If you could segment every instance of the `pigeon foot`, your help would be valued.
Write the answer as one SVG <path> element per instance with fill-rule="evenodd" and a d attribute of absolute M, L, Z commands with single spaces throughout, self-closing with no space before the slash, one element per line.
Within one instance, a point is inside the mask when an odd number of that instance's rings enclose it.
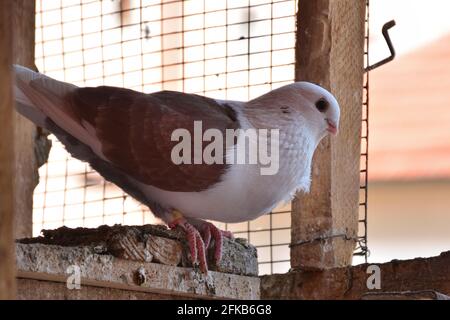
<path fill-rule="evenodd" d="M 187 221 L 181 214 L 177 213 L 178 214 L 174 214 L 175 218 L 170 224 L 169 222 L 169 228 L 173 229 L 179 226 L 186 234 L 186 238 L 187 238 L 190 251 L 192 265 L 196 265 L 198 261 L 201 272 L 208 273 L 208 268 L 206 258 L 206 248 L 202 237 L 199 231 L 191 224 L 187 222 Z"/>
<path fill-rule="evenodd" d="M 211 223 L 206 221 L 195 219 L 189 219 L 189 222 L 179 211 L 174 211 L 172 215 L 173 219 L 169 224 L 169 228 L 174 229 L 172 228 L 180 227 L 185 232 L 189 247 L 192 265 L 198 264 L 202 272 L 207 273 L 208 269 L 206 254 L 207 249 L 211 246 L 212 242 L 211 240 L 214 240 L 214 260 L 217 265 L 222 260 L 223 237 L 234 239 L 233 234 L 229 231 L 225 231 L 221 230 Z"/>
<path fill-rule="evenodd" d="M 223 241 L 223 237 L 234 238 L 232 233 L 229 231 L 225 231 L 221 230 L 211 223 L 203 220 L 200 228 L 203 240 L 206 248 L 209 248 L 211 243 L 211 239 L 215 240 L 214 241 L 214 260 L 216 264 L 220 263 L 222 256 Z"/>

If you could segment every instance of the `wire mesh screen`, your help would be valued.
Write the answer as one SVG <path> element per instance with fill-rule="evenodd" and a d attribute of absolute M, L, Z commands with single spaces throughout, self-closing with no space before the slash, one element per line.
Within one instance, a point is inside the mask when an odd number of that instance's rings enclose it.
<path fill-rule="evenodd" d="M 239 100 L 247 100 L 294 81 L 295 47 L 295 22 L 296 0 L 217 0 L 213 1 L 199 0 L 182 1 L 156 0 L 77 0 L 38 0 L 36 16 L 36 64 L 40 71 L 54 78 L 82 86 L 112 85 L 147 92 L 174 90 L 200 94 L 215 98 Z M 65 225 L 69 227 L 94 227 L 104 224 L 112 225 L 117 223 L 132 225 L 158 222 L 147 209 L 93 171 L 88 165 L 70 157 L 58 141 L 52 136 L 53 144 L 48 163 L 40 169 L 40 182 L 34 194 L 33 232 L 36 236 L 44 228 L 55 228 Z M 237 237 L 246 238 L 257 247 L 261 274 L 283 273 L 289 270 L 290 204 L 252 222 L 217 226 L 233 231 Z"/>
<path fill-rule="evenodd" d="M 359 206 L 358 235 L 358 243 L 354 253 L 353 263 L 356 264 L 360 262 L 367 262 L 369 253 L 367 244 L 368 198 L 368 166 L 369 122 L 369 70 L 364 75 L 362 111 L 361 144 L 360 171 L 360 183 Z M 366 68 L 370 65 L 369 57 L 369 42 L 370 38 L 369 27 L 369 18 L 370 14 L 369 7 L 369 0 L 366 0 L 365 32 L 364 62 Z"/>

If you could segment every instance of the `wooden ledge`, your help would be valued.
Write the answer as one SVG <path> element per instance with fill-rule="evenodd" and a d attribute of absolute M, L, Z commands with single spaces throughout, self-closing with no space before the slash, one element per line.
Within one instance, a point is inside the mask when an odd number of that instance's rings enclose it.
<path fill-rule="evenodd" d="M 22 279 L 44 281 L 43 285 L 47 286 L 51 283 L 61 283 L 66 284 L 69 277 L 74 274 L 74 266 L 79 268 L 80 272 L 81 288 L 87 287 L 118 289 L 127 291 L 144 292 L 161 295 L 161 297 L 172 296 L 190 298 L 213 299 L 217 298 L 234 299 L 259 299 L 259 289 L 260 283 L 259 278 L 246 276 L 236 275 L 211 271 L 206 275 L 194 269 L 149 262 L 142 262 L 117 258 L 108 254 L 99 254 L 91 247 L 86 246 L 76 247 L 66 247 L 54 245 L 16 243 L 16 249 L 19 285 L 19 290 Z M 33 291 L 22 294 L 19 298 L 27 299 L 32 298 L 41 287 L 37 286 Z M 63 291 L 65 297 L 71 291 L 65 285 L 58 288 Z"/>
<path fill-rule="evenodd" d="M 208 260 L 211 271 L 206 275 L 191 266 L 183 232 L 169 230 L 164 226 L 153 225 L 137 226 L 123 226 L 117 225 L 112 227 L 104 226 L 94 229 L 79 228 L 73 229 L 64 227 L 54 230 L 44 230 L 41 237 L 17 240 L 16 252 L 18 272 L 19 284 L 28 287 L 39 284 L 39 288 L 53 285 L 58 290 L 68 292 L 65 284 L 71 272 L 70 267 L 79 267 L 82 286 L 123 290 L 128 291 L 153 293 L 152 298 L 159 296 L 166 297 L 170 296 L 212 299 L 217 298 L 240 299 L 259 299 L 259 285 L 257 255 L 256 248 L 250 245 L 243 239 L 224 239 L 222 261 L 216 265 L 213 261 L 213 250 L 208 251 Z M 26 290 L 22 290 L 22 297 L 27 298 Z M 90 296 L 88 291 L 83 297 Z"/>
<path fill-rule="evenodd" d="M 448 296 L 432 290 L 424 290 L 422 291 L 417 291 L 395 292 L 383 292 L 367 293 L 362 296 L 362 300 L 450 300 L 450 297 Z"/>
<path fill-rule="evenodd" d="M 168 229 L 162 225 L 126 226 L 119 225 L 111 226 L 104 225 L 94 229 L 86 228 L 78 228 L 74 229 L 63 227 L 53 230 L 42 230 L 43 236 L 18 240 L 19 243 L 29 244 L 36 243 L 75 247 L 80 246 L 92 247 L 95 252 L 101 254 L 109 254 L 118 258 L 144 262 L 153 262 L 175 266 L 192 267 L 188 255 L 189 251 L 184 235 L 181 231 Z M 213 258 L 214 250 L 210 248 L 207 255 L 209 269 L 213 271 L 250 276 L 258 276 L 257 250 L 244 239 L 239 238 L 232 240 L 224 237 L 223 246 L 223 258 L 219 264 L 215 264 Z"/>
<path fill-rule="evenodd" d="M 345 268 L 337 268 L 319 271 L 309 270 L 298 270 L 283 274 L 270 275 L 261 277 L 261 299 L 267 299 L 371 299 L 379 298 L 392 299 L 396 297 L 418 298 L 420 294 L 416 292 L 433 291 L 441 293 L 435 297 L 440 298 L 450 294 L 450 250 L 435 257 L 406 260 L 396 260 L 386 263 L 379 263 L 363 264 Z M 368 277 L 372 274 L 368 269 L 368 265 L 378 265 L 380 272 L 380 280 L 381 288 L 369 290 L 367 286 Z M 415 292 L 418 294 L 406 294 L 406 292 Z M 422 298 L 432 298 L 428 293 L 428 296 Z"/>

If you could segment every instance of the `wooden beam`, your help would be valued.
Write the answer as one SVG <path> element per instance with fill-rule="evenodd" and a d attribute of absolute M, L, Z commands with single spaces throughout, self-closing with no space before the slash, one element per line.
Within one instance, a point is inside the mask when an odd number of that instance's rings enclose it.
<path fill-rule="evenodd" d="M 87 246 L 98 253 L 109 254 L 118 258 L 143 262 L 156 262 L 167 265 L 191 267 L 190 258 L 186 255 L 189 251 L 184 233 L 178 230 L 171 230 L 161 225 L 127 226 L 116 225 L 111 227 L 105 225 L 94 229 L 86 228 L 78 228 L 74 229 L 63 227 L 53 230 L 42 230 L 43 236 L 39 237 L 19 240 L 20 243 L 29 244 L 43 244 L 70 247 Z M 217 264 L 214 258 L 214 249 L 208 248 L 207 255 L 209 270 L 227 273 L 254 276 L 258 276 L 258 265 L 256 248 L 249 244 L 243 239 L 232 239 L 224 238 L 221 261 Z"/>
<path fill-rule="evenodd" d="M 11 65 L 12 61 L 11 11 L 13 1 L 0 1 L 0 299 L 15 299 L 15 266 L 13 232 L 14 198 L 14 132 Z"/>
<path fill-rule="evenodd" d="M 401 292 L 436 291 L 446 295 L 450 295 L 450 250 L 434 257 L 399 261 L 395 260 L 381 264 L 363 264 L 356 266 L 317 271 L 306 271 L 302 270 L 290 272 L 286 274 L 271 275 L 261 277 L 261 299 L 361 299 L 365 299 L 374 294 L 389 294 Z M 367 283 L 373 273 L 367 267 L 377 265 L 379 269 L 379 279 L 380 289 L 369 289 Z"/>
<path fill-rule="evenodd" d="M 173 20 L 167 19 L 167 17 L 176 16 L 182 16 L 184 11 L 184 1 L 175 2 L 171 0 L 162 0 L 161 3 L 162 8 L 160 18 L 161 38 L 161 50 L 162 54 L 161 63 L 161 81 L 162 89 L 165 90 L 184 91 L 184 80 L 174 80 L 177 79 L 184 78 L 184 64 L 182 63 L 184 58 L 184 33 L 180 32 L 176 33 L 170 32 L 174 27 L 179 30 L 183 30 L 184 18 Z"/>
<path fill-rule="evenodd" d="M 50 147 L 50 144 L 42 130 L 38 129 L 32 122 L 15 112 L 14 116 L 15 126 L 15 153 L 17 161 L 15 163 L 16 168 L 15 180 L 17 192 L 15 200 L 16 212 L 14 217 L 15 233 L 15 238 L 32 237 L 32 225 L 33 193 L 39 179 L 38 172 L 38 168 L 46 161 Z M 23 0 L 14 0 L 12 5 L 13 43 L 13 49 L 14 63 L 28 67 L 32 69 L 36 69 L 34 61 L 35 59 L 35 1 Z"/>
<path fill-rule="evenodd" d="M 165 294 L 125 289 L 121 289 L 83 284 L 79 290 L 68 290 L 65 281 L 60 282 L 47 279 L 20 278 L 20 276 L 17 281 L 17 299 L 20 300 L 167 300 L 175 300 L 179 299 L 188 300 L 190 297 L 173 294 Z M 199 297 L 191 298 L 192 299 L 199 299 Z"/>
<path fill-rule="evenodd" d="M 291 264 L 293 268 L 316 268 L 323 269 L 350 265 L 357 235 L 358 221 L 360 147 L 361 109 L 363 88 L 364 26 L 366 0 L 299 0 L 296 60 L 296 80 L 313 82 L 330 90 L 336 96 L 341 108 L 340 132 L 337 137 L 327 137 L 320 144 L 314 156 L 312 172 L 312 186 L 309 194 L 300 194 L 293 203 L 292 228 Z"/>
<path fill-rule="evenodd" d="M 362 300 L 450 300 L 450 296 L 437 292 L 433 290 L 426 290 L 422 291 L 414 291 L 398 292 L 368 293 L 362 296 Z"/>
<path fill-rule="evenodd" d="M 260 289 L 260 279 L 255 276 L 247 276 L 213 271 L 209 271 L 207 275 L 193 269 L 150 262 L 137 261 L 118 258 L 106 253 L 98 253 L 89 246 L 76 246 L 68 247 L 36 243 L 32 244 L 16 243 L 17 255 L 18 279 L 24 279 L 66 283 L 68 279 L 68 268 L 78 266 L 80 271 L 79 276 L 81 288 L 86 286 L 93 287 L 109 288 L 139 292 L 147 292 L 165 296 L 169 295 L 189 298 L 212 299 L 259 299 Z M 33 290 L 40 291 L 36 296 L 42 296 L 45 287 L 37 285 Z M 59 296 L 70 291 L 66 286 L 61 286 Z"/>
<path fill-rule="evenodd" d="M 132 4 L 131 0 L 120 0 L 121 23 L 121 24 L 121 26 L 124 27 L 130 25 L 132 22 Z"/>

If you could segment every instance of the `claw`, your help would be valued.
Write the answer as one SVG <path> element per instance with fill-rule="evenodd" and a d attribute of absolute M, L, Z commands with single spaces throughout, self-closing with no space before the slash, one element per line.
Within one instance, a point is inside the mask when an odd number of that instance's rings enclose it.
<path fill-rule="evenodd" d="M 202 233 L 203 239 L 205 246 L 205 248 L 209 248 L 210 243 L 211 239 L 211 229 L 205 226 L 207 226 L 205 223 L 202 228 Z"/>
<path fill-rule="evenodd" d="M 214 259 L 216 264 L 220 263 L 222 256 L 223 241 L 223 237 L 232 238 L 234 237 L 230 231 L 223 231 L 219 229 L 213 224 L 209 222 L 203 222 L 202 227 L 201 225 L 202 230 L 203 238 L 206 248 L 209 248 L 211 238 L 213 238 L 215 243 Z"/>
<path fill-rule="evenodd" d="M 189 223 L 179 212 L 175 211 L 173 216 L 174 220 L 168 225 L 171 229 L 179 227 L 186 233 L 186 237 L 188 241 L 192 264 L 195 265 L 198 261 L 201 271 L 207 273 L 208 267 L 206 257 L 206 250 L 211 246 L 211 239 L 214 239 L 214 260 L 216 264 L 220 263 L 222 257 L 223 237 L 225 237 L 233 239 L 233 234 L 229 231 L 223 231 L 219 229 L 212 223 L 200 220 L 190 220 L 193 224 Z"/>
<path fill-rule="evenodd" d="M 203 241 L 202 237 L 197 229 L 192 225 L 187 222 L 186 219 L 181 217 L 176 219 L 168 225 L 172 229 L 178 226 L 183 229 L 186 234 L 189 246 L 191 257 L 191 261 L 193 265 L 198 261 L 200 268 L 201 272 L 207 273 L 208 270 L 206 258 L 206 252 L 205 245 Z"/>

